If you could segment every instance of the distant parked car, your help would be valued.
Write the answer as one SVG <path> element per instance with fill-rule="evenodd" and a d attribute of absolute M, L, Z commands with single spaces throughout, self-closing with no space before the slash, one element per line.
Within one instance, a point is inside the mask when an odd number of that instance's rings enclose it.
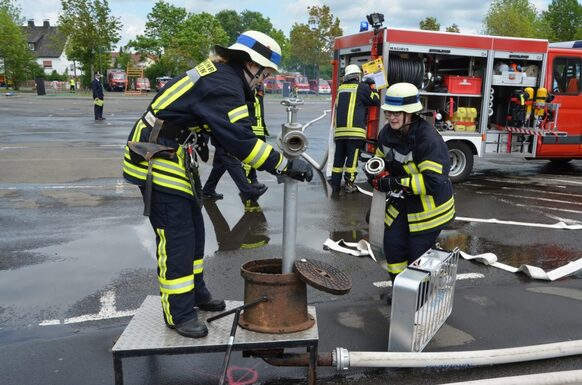
<path fill-rule="evenodd" d="M 156 90 L 158 90 L 159 91 L 166 83 L 172 79 L 173 78 L 168 76 L 165 76 L 161 77 L 157 77 L 156 80 Z"/>
<path fill-rule="evenodd" d="M 145 78 L 137 78 L 135 85 L 136 92 L 137 91 L 142 91 L 149 92 L 150 90 L 150 81 L 149 79 L 144 77 Z"/>
<path fill-rule="evenodd" d="M 313 79 L 309 80 L 310 92 L 312 94 L 331 94 L 331 88 L 329 84 L 326 80 L 322 79 L 319 79 L 319 83 L 317 80 Z"/>
<path fill-rule="evenodd" d="M 266 93 L 282 93 L 283 88 L 283 84 L 285 80 L 285 77 L 281 75 L 273 75 L 265 80 L 264 83 L 264 88 Z"/>

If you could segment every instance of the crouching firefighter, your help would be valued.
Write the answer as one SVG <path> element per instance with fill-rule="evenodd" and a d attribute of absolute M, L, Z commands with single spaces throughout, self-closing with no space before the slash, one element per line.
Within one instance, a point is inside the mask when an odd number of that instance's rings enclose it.
<path fill-rule="evenodd" d="M 304 181 L 310 181 L 313 174 L 308 164 L 300 159 L 288 160 L 252 133 L 247 104 L 252 98 L 255 84 L 277 70 L 281 59 L 281 48 L 270 36 L 254 31 L 248 31 L 241 34 L 235 43 L 229 47 L 215 46 L 216 55 L 212 56 L 195 67 L 168 82 L 158 93 L 131 130 L 125 150 L 123 173 L 125 179 L 139 186 L 144 199 L 145 209 L 156 237 L 157 269 L 164 320 L 167 326 L 183 336 L 194 338 L 205 337 L 209 331 L 197 315 L 197 310 L 222 311 L 226 302 L 212 297 L 203 277 L 203 263 L 205 234 L 203 218 L 199 201 L 200 193 L 197 160 L 208 156 L 204 141 L 198 140 L 200 131 L 205 131 L 228 152 L 254 168 Z"/>
<path fill-rule="evenodd" d="M 368 181 L 377 190 L 392 194 L 386 205 L 384 220 L 385 227 L 383 242 L 383 247 L 388 265 L 388 271 L 392 280 L 410 264 L 432 247 L 441 231 L 455 216 L 455 209 L 452 185 L 448 175 L 450 167 L 448 149 L 441 135 L 428 123 L 417 114 L 423 109 L 418 89 L 411 83 L 395 83 L 387 89 L 384 103 L 381 107 L 387 123 L 378 134 L 378 146 L 375 155 L 385 159 L 385 171 L 375 176 L 368 175 Z"/>

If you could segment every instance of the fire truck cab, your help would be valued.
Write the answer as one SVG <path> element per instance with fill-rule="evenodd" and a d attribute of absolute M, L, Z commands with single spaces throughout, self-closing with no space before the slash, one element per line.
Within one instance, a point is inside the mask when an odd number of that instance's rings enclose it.
<path fill-rule="evenodd" d="M 467 179 L 472 169 L 474 156 L 517 156 L 529 159 L 544 159 L 556 162 L 564 162 L 582 158 L 582 41 L 550 44 L 547 40 L 386 28 L 379 28 L 336 38 L 334 49 L 332 90 L 332 110 L 345 67 L 350 64 L 362 64 L 381 58 L 388 85 L 400 82 L 411 82 L 419 88 L 424 109 L 420 115 L 435 126 L 448 145 L 451 162 L 450 178 L 454 182 L 461 182 Z M 377 107 L 369 111 L 367 152 L 373 152 L 378 131 L 384 124 L 384 119 Z M 386 87 L 380 92 L 383 100 Z M 334 144 L 331 132 L 329 144 Z"/>

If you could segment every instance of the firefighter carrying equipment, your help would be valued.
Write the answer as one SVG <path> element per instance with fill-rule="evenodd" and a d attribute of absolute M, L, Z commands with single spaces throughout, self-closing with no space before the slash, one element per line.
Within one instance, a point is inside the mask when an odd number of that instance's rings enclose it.
<path fill-rule="evenodd" d="M 393 200 L 386 206 L 385 225 L 389 228 L 400 212 L 405 213 L 410 233 L 418 233 L 439 230 L 455 218 L 455 210 L 452 185 L 448 177 L 450 166 L 447 147 L 442 138 L 434 128 L 421 118 L 417 118 L 411 123 L 408 135 L 400 135 L 386 124 L 379 134 L 376 155 L 385 159 L 387 170 L 407 192 L 402 199 Z"/>

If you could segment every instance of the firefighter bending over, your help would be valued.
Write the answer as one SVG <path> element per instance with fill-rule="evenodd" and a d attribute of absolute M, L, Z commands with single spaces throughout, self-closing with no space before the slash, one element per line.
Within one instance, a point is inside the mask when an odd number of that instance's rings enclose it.
<path fill-rule="evenodd" d="M 360 81 L 361 71 L 358 65 L 352 64 L 346 67 L 343 82 L 339 87 L 337 93 L 335 111 L 335 132 L 334 137 L 335 149 L 331 179 L 332 192 L 339 195 L 343 175 L 345 182 L 345 192 L 355 192 L 354 180 L 356 179 L 359 155 L 365 144 L 367 123 L 367 110 L 369 106 L 380 106 L 379 94 L 368 84 Z"/>
<path fill-rule="evenodd" d="M 302 181 L 312 179 L 312 170 L 306 162 L 300 159 L 288 160 L 252 133 L 247 103 L 252 100 L 255 84 L 277 70 L 281 59 L 281 48 L 270 36 L 254 31 L 248 31 L 241 34 L 235 43 L 229 47 L 215 46 L 216 55 L 168 82 L 154 98 L 142 116 L 138 119 L 130 133 L 125 151 L 123 174 L 128 181 L 139 186 L 144 198 L 144 215 L 148 215 L 156 237 L 157 269 L 164 320 L 167 326 L 184 336 L 194 338 L 204 337 L 208 332 L 206 325 L 197 316 L 197 310 L 218 311 L 225 309 L 225 301 L 212 298 L 203 278 L 203 264 L 205 233 L 200 204 L 200 182 L 198 172 L 197 140 L 201 131 L 205 131 L 231 154 L 256 169 L 284 175 Z"/>
<path fill-rule="evenodd" d="M 390 193 L 402 193 L 401 197 L 393 196 L 387 201 L 384 220 L 385 225 L 383 248 L 388 264 L 388 271 L 392 280 L 412 262 L 433 246 L 442 229 L 455 218 L 455 209 L 452 185 L 448 177 L 450 166 L 447 146 L 434 127 L 416 114 L 422 110 L 418 88 L 409 83 L 396 83 L 388 88 L 382 108 L 387 122 L 378 135 L 378 147 L 375 155 L 384 159 L 386 165 L 384 173 L 377 176 L 368 176 L 369 183 L 377 190 Z"/>

